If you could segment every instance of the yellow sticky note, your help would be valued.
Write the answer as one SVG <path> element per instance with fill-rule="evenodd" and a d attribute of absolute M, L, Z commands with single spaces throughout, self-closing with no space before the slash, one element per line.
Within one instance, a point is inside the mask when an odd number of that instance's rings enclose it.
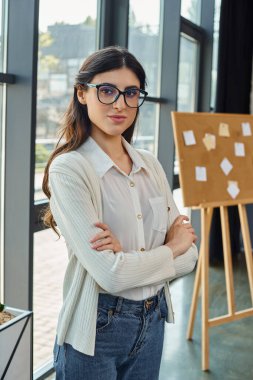
<path fill-rule="evenodd" d="M 207 132 L 202 140 L 207 150 L 209 151 L 213 149 L 215 149 L 216 145 L 216 136 L 212 134 L 208 133 Z"/>
<path fill-rule="evenodd" d="M 220 123 L 219 126 L 219 135 L 225 137 L 230 137 L 230 134 L 229 125 L 225 123 Z"/>
<path fill-rule="evenodd" d="M 231 185 L 237 186 L 238 188 L 238 182 L 237 181 L 229 180 L 228 182 L 228 186 Z"/>

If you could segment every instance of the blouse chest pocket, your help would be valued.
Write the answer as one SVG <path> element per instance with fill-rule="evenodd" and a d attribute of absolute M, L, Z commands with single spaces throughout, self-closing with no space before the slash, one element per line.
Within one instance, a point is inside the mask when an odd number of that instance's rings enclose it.
<path fill-rule="evenodd" d="M 167 232 L 168 216 L 167 212 L 167 207 L 166 202 L 164 197 L 156 197 L 154 198 L 149 198 L 149 200 L 152 210 L 153 215 L 153 219 L 152 228 L 157 231 L 162 232 Z"/>

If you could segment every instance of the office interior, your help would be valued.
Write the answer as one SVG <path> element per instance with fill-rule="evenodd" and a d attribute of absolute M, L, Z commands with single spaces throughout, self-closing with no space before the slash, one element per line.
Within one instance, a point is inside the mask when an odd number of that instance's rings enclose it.
<path fill-rule="evenodd" d="M 75 75 L 84 59 L 92 52 L 105 46 L 116 45 L 127 47 L 142 63 L 146 72 L 148 97 L 141 110 L 133 142 L 134 146 L 149 150 L 157 156 L 163 167 L 180 211 L 189 215 L 200 238 L 201 234 L 200 212 L 184 207 L 180 186 L 178 162 L 173 135 L 171 111 L 194 112 L 253 114 L 253 77 L 252 60 L 253 42 L 253 1 L 219 0 L 75 0 L 68 1 L 53 0 L 1 0 L 0 5 L 0 149 L 1 153 L 0 168 L 0 301 L 12 307 L 33 312 L 29 349 L 32 353 L 31 375 L 34 380 L 54 379 L 52 355 L 57 317 L 61 304 L 61 289 L 67 258 L 64 242 L 42 224 L 41 215 L 48 202 L 41 188 L 45 164 L 56 143 L 61 118 L 72 94 Z M 208 371 L 201 370 L 201 306 L 199 301 L 192 342 L 186 338 L 195 275 L 196 271 L 171 283 L 171 288 L 176 324 L 167 326 L 159 380 L 203 380 L 249 380 L 253 379 L 252 351 L 253 347 L 253 317 L 212 328 L 210 332 L 210 367 Z M 210 298 L 209 311 L 212 316 L 227 314 L 227 301 L 219 210 L 215 210 L 212 222 L 210 244 Z M 237 209 L 231 207 L 229 211 L 231 245 L 235 286 L 236 304 L 238 310 L 252 307 L 246 264 Z M 247 205 L 250 233 L 253 240 L 253 205 Z"/>

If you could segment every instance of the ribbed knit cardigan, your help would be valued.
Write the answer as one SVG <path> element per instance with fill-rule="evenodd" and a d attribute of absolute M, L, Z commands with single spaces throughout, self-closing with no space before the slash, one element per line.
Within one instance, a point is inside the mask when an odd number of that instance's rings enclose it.
<path fill-rule="evenodd" d="M 60 346 L 65 342 L 70 344 L 77 350 L 85 354 L 93 356 L 95 348 L 97 306 L 99 292 L 101 288 L 112 294 L 131 288 L 166 282 L 165 292 L 168 309 L 168 322 L 174 322 L 174 317 L 169 289 L 169 280 L 193 271 L 197 258 L 197 249 L 194 245 L 183 255 L 174 260 L 172 251 L 166 246 L 161 246 L 144 252 L 119 252 L 115 254 L 109 250 L 101 252 L 92 249 L 89 241 L 99 230 L 93 224 L 98 221 L 103 221 L 102 206 L 102 201 L 99 178 L 87 158 L 82 145 L 77 150 L 62 154 L 55 158 L 50 166 L 49 175 L 49 184 L 51 193 L 50 206 L 53 215 L 59 229 L 64 237 L 68 250 L 69 260 L 65 275 L 63 287 L 63 304 L 60 312 L 57 329 L 57 341 Z M 169 208 L 169 226 L 178 215 L 165 174 L 158 160 L 149 152 L 138 150 L 147 167 L 152 180 L 156 182 L 161 192 L 165 197 Z"/>

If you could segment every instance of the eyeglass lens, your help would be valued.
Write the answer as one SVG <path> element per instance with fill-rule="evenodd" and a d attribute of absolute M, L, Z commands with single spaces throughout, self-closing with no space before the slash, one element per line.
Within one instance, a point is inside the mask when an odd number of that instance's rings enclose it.
<path fill-rule="evenodd" d="M 118 89 L 107 85 L 103 85 L 98 88 L 98 97 L 100 101 L 101 102 L 105 104 L 112 104 L 115 100 L 118 97 L 119 93 Z M 143 102 L 145 98 L 145 95 L 140 92 L 139 89 L 133 88 L 132 88 L 125 90 L 124 94 L 124 96 L 126 104 L 130 107 L 136 108 L 140 106 Z"/>

